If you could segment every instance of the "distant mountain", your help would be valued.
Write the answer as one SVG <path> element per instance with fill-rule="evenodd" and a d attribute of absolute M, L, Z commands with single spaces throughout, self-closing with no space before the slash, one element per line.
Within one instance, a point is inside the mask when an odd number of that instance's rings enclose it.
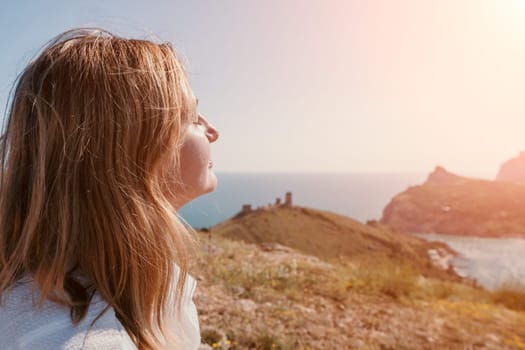
<path fill-rule="evenodd" d="M 426 269 L 429 274 L 435 275 L 436 271 L 429 263 L 427 252 L 431 249 L 436 249 L 448 250 L 447 246 L 435 242 L 431 243 L 413 236 L 401 234 L 393 231 L 375 222 L 364 224 L 350 218 L 329 212 L 296 206 L 292 207 L 276 207 L 268 209 L 261 209 L 246 213 L 242 213 L 210 229 L 212 234 L 256 244 L 264 248 L 276 244 L 293 248 L 304 253 L 316 256 L 327 261 L 337 260 L 359 256 L 370 256 L 384 257 L 390 259 L 408 259 Z"/>
<path fill-rule="evenodd" d="M 513 182 L 521 182 L 525 183 L 525 151 L 522 151 L 518 156 L 509 160 L 502 164 L 496 178 L 496 181 Z"/>
<path fill-rule="evenodd" d="M 451 173 L 442 167 L 436 167 L 423 185 L 414 186 L 395 196 L 384 209 L 382 218 L 380 222 L 400 231 L 424 233 L 441 233 L 472 236 L 491 236 L 495 237 L 514 236 L 525 236 L 525 183 L 520 183 L 480 180 L 459 176 Z"/>

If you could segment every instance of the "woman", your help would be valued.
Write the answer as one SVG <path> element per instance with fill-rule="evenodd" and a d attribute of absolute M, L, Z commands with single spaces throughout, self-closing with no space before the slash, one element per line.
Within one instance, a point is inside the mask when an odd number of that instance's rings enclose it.
<path fill-rule="evenodd" d="M 170 45 L 117 37 L 104 30 L 76 29 L 62 34 L 50 42 L 19 76 L 11 103 L 4 135 L 0 144 L 1 175 L 0 180 L 0 341 L 3 349 L 196 349 L 200 341 L 196 309 L 191 299 L 196 282 L 188 275 L 188 255 L 193 243 L 191 231 L 177 216 L 177 209 L 194 198 L 215 188 L 216 182 L 210 158 L 210 144 L 217 140 L 218 132 L 197 110 L 197 102 L 189 86 L 181 63 Z"/>

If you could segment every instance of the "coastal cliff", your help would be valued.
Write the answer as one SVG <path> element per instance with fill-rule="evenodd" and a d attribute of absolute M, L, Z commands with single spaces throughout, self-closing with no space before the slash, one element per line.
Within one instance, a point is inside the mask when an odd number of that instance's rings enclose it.
<path fill-rule="evenodd" d="M 410 187 L 394 197 L 384 209 L 380 222 L 402 232 L 431 233 L 438 233 L 470 236 L 495 237 L 525 236 L 525 183 L 492 181 L 469 178 L 450 173 L 442 167 L 438 166 L 428 177 L 424 184 Z"/>
<path fill-rule="evenodd" d="M 498 173 L 496 177 L 496 181 L 511 182 L 518 182 L 525 183 L 525 151 L 522 151 L 518 156 L 507 161 L 502 164 Z"/>

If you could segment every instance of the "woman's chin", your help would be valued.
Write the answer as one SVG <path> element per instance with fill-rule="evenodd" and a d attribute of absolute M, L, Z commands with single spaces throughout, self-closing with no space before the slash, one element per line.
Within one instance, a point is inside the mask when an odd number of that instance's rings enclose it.
<path fill-rule="evenodd" d="M 212 192 L 216 189 L 218 182 L 217 178 L 214 172 L 210 169 L 208 172 L 206 179 L 202 184 L 199 189 L 199 190 L 195 191 L 197 195 L 194 198 L 194 199 L 202 195 Z"/>
<path fill-rule="evenodd" d="M 179 195 L 178 200 L 174 202 L 175 207 L 178 209 L 201 196 L 214 191 L 217 186 L 218 182 L 217 178 L 214 172 L 210 168 L 205 177 L 201 179 L 195 183 L 188 185 L 183 189 L 179 189 Z"/>
<path fill-rule="evenodd" d="M 208 179 L 209 179 L 208 184 L 208 189 L 205 193 L 213 192 L 216 189 L 218 182 L 216 174 L 210 168 Z"/>

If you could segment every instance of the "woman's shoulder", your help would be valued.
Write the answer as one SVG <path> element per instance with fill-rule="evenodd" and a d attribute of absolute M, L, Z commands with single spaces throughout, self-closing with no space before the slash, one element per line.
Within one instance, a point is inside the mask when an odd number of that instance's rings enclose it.
<path fill-rule="evenodd" d="M 33 292 L 31 281 L 27 279 L 21 281 L 13 288 L 4 294 L 0 306 L 0 343 L 3 349 L 9 350 L 22 349 L 60 349 L 64 350 L 83 349 L 105 349 L 126 350 L 137 349 L 127 333 L 118 320 L 113 309 L 101 298 L 96 293 L 86 316 L 79 324 L 74 326 L 71 321 L 69 308 L 48 300 L 44 301 L 43 307 L 38 307 L 38 291 Z M 97 319 L 101 312 L 107 308 L 107 310 Z"/>

